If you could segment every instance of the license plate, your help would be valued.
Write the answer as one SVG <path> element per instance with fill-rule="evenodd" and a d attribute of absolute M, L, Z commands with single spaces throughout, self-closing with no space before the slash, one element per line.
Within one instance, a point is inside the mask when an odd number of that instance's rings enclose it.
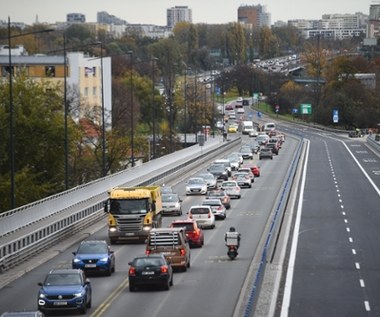
<path fill-rule="evenodd" d="M 96 266 L 96 264 L 85 264 L 85 268 L 95 268 Z"/>
<path fill-rule="evenodd" d="M 67 302 L 65 301 L 58 301 L 54 302 L 54 305 L 59 306 L 66 306 L 67 304 Z"/>
<path fill-rule="evenodd" d="M 125 236 L 134 236 L 136 234 L 132 233 L 125 233 Z"/>
<path fill-rule="evenodd" d="M 172 254 L 171 252 L 162 252 L 162 254 L 168 256 Z"/>
<path fill-rule="evenodd" d="M 154 275 L 154 272 L 152 271 L 144 271 L 143 270 L 142 275 Z"/>

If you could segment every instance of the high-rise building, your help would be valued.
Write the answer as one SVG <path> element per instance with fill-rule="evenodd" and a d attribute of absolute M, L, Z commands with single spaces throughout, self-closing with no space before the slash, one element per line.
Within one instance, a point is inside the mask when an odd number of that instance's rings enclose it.
<path fill-rule="evenodd" d="M 71 13 L 67 14 L 66 22 L 70 24 L 79 23 L 84 23 L 86 22 L 86 18 L 84 14 L 78 13 Z"/>
<path fill-rule="evenodd" d="M 187 6 L 177 6 L 167 9 L 167 25 L 168 27 L 173 28 L 177 22 L 187 22 L 192 23 L 192 10 Z"/>
<path fill-rule="evenodd" d="M 371 4 L 370 7 L 368 26 L 367 34 L 368 38 L 380 38 L 380 4 Z"/>
<path fill-rule="evenodd" d="M 266 10 L 265 6 L 259 5 L 243 5 L 245 6 L 240 6 L 238 9 L 238 22 L 247 25 L 248 27 L 255 28 L 266 26 L 270 27 L 271 25 L 271 17 L 270 13 L 267 13 Z"/>

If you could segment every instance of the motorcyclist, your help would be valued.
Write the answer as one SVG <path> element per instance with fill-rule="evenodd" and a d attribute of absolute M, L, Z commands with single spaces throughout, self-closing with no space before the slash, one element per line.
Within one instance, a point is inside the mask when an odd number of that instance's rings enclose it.
<path fill-rule="evenodd" d="M 238 249 L 240 245 L 241 235 L 241 234 L 236 231 L 235 227 L 230 227 L 229 231 L 225 233 L 225 237 L 224 235 L 225 241 L 227 246 L 234 245 L 236 245 L 237 249 Z"/>

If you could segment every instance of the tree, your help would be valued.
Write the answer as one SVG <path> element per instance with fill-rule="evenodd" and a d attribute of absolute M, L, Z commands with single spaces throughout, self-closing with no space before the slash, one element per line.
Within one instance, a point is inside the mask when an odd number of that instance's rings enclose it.
<path fill-rule="evenodd" d="M 38 83 L 26 78 L 24 75 L 14 76 L 13 89 L 15 157 L 15 190 L 16 202 L 18 206 L 40 199 L 64 189 L 64 128 L 63 99 L 61 87 L 54 85 L 50 82 L 42 82 Z M 9 148 L 10 144 L 9 133 L 9 82 L 2 82 L 0 92 L 1 111 L 0 116 L 1 138 L 5 142 L 1 142 L 0 165 L 0 194 L 3 198 L 0 202 L 0 209 L 4 211 L 10 207 L 10 164 Z M 70 145 L 74 144 L 73 133 L 73 127 L 69 125 Z"/>

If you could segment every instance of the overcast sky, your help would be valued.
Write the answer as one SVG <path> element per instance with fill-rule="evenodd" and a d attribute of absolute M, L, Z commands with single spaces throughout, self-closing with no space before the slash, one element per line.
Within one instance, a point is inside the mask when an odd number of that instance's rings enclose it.
<path fill-rule="evenodd" d="M 80 13 L 85 14 L 87 22 L 96 22 L 96 12 L 105 11 L 131 23 L 166 25 L 166 9 L 175 6 L 187 6 L 192 9 L 193 17 L 193 23 L 207 23 L 212 24 L 233 22 L 237 20 L 237 10 L 240 5 L 255 5 L 260 4 L 266 6 L 267 12 L 271 13 L 272 23 L 279 20 L 286 21 L 292 19 L 320 19 L 323 13 L 348 13 L 352 14 L 358 12 L 369 14 L 369 8 L 373 0 L 269 0 L 252 2 L 241 0 L 185 0 L 181 1 L 167 0 L 0 0 L 0 20 L 8 21 L 8 15 L 13 22 L 23 22 L 29 24 L 35 23 L 37 15 L 39 22 L 65 22 L 67 13 Z"/>

